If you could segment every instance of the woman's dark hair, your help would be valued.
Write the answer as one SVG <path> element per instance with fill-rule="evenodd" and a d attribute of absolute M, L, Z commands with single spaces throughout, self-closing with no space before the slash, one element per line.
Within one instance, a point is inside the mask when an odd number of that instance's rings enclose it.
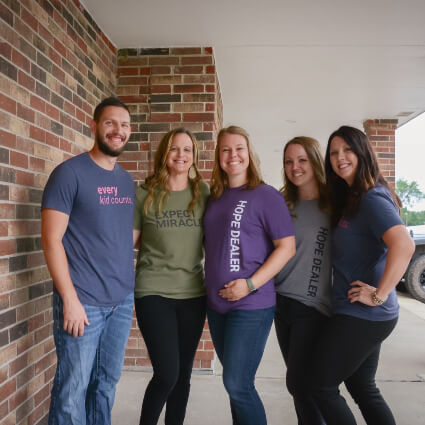
<path fill-rule="evenodd" d="M 380 171 L 377 159 L 366 134 L 360 130 L 349 126 L 342 126 L 331 134 L 328 141 L 325 158 L 325 169 L 327 182 L 332 209 L 331 221 L 334 227 L 342 216 L 351 217 L 357 212 L 362 195 L 377 185 L 385 186 L 390 191 L 396 205 L 401 209 L 401 202 Z M 330 150 L 331 142 L 336 137 L 340 137 L 349 145 L 353 152 L 357 156 L 358 164 L 354 179 L 353 184 L 350 186 L 334 172 L 330 160 Z"/>

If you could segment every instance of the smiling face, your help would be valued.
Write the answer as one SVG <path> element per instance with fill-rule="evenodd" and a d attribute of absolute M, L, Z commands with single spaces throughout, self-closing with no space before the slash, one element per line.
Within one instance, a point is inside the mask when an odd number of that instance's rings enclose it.
<path fill-rule="evenodd" d="M 358 159 L 357 155 L 353 152 L 352 148 L 345 141 L 345 140 L 338 136 L 335 136 L 331 141 L 329 152 L 330 157 L 330 161 L 332 168 L 336 175 L 343 179 L 350 186 L 353 184 L 357 170 L 358 166 Z"/>
<path fill-rule="evenodd" d="M 166 165 L 170 176 L 174 175 L 183 174 L 188 175 L 190 167 L 193 165 L 194 158 L 193 149 L 193 143 L 191 138 L 187 134 L 183 133 L 178 133 L 173 136 L 171 143 L 169 151 L 166 158 Z"/>
<path fill-rule="evenodd" d="M 249 153 L 246 138 L 238 134 L 225 133 L 219 140 L 219 161 L 221 169 L 226 173 L 228 178 L 230 187 L 237 187 L 247 183 L 248 179 Z"/>
<path fill-rule="evenodd" d="M 119 156 L 124 149 L 131 133 L 130 120 L 130 116 L 127 110 L 123 107 L 111 106 L 107 106 L 103 110 L 97 122 L 92 120 L 92 130 L 95 134 L 95 138 L 99 151 L 106 155 L 113 157 Z"/>
<path fill-rule="evenodd" d="M 284 162 L 284 167 L 285 175 L 296 187 L 304 187 L 316 184 L 315 176 L 312 164 L 303 146 L 299 144 L 291 144 L 285 149 Z"/>

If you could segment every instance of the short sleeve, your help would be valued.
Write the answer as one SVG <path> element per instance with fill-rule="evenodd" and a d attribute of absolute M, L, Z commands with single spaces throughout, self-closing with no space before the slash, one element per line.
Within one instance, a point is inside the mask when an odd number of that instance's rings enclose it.
<path fill-rule="evenodd" d="M 133 224 L 133 228 L 136 230 L 142 230 L 144 218 L 144 203 L 146 199 L 147 195 L 147 190 L 140 186 L 136 189 L 136 197 Z"/>
<path fill-rule="evenodd" d="M 291 217 L 284 198 L 280 192 L 270 186 L 267 186 L 263 197 L 257 200 L 261 203 L 261 220 L 265 231 L 271 240 L 277 240 L 285 237 L 292 236 L 295 234 Z"/>
<path fill-rule="evenodd" d="M 70 216 L 73 206 L 74 200 L 78 190 L 78 182 L 74 170 L 67 163 L 63 163 L 54 169 L 49 178 L 44 190 L 41 205 L 42 209 L 47 208 L 56 210 L 64 213 Z"/>
<path fill-rule="evenodd" d="M 398 210 L 390 193 L 385 187 L 378 187 L 370 190 L 364 197 L 361 202 L 362 214 L 366 217 L 368 226 L 370 230 L 377 239 L 381 239 L 383 234 L 389 229 L 394 226 L 404 224 L 400 217 Z"/>
<path fill-rule="evenodd" d="M 208 184 L 204 181 L 202 181 L 201 188 L 201 194 L 202 198 L 206 201 L 210 195 L 210 188 Z"/>

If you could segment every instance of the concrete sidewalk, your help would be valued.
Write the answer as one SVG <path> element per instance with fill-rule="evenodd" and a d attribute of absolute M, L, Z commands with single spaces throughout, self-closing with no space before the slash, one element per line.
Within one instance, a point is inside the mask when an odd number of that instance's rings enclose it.
<path fill-rule="evenodd" d="M 379 387 L 392 409 L 398 425 L 425 425 L 425 305 L 402 294 L 400 298 L 401 309 L 399 322 L 395 330 L 383 346 L 377 378 Z M 291 398 L 285 387 L 285 368 L 273 329 L 272 330 L 261 365 L 257 373 L 256 386 L 264 403 L 268 419 L 268 425 L 298 425 Z M 221 368 L 218 363 L 214 374 L 207 375 L 194 372 L 192 379 L 192 384 L 185 425 L 231 425 L 231 418 L 227 395 L 221 381 Z M 124 371 L 117 389 L 116 399 L 112 415 L 114 425 L 138 425 L 141 402 L 146 386 L 151 376 L 151 372 L 138 372 Z M 344 388 L 341 388 L 360 425 L 365 423 Z M 159 424 L 164 423 L 162 414 Z"/>

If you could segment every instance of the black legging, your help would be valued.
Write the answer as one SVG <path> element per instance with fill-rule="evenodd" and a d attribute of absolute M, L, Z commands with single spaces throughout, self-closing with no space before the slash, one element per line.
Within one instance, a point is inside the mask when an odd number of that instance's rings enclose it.
<path fill-rule="evenodd" d="M 397 318 L 389 321 L 370 321 L 346 315 L 335 315 L 330 320 L 324 330 L 315 351 L 314 376 L 313 380 L 314 392 L 314 397 L 327 425 L 355 425 L 356 421 L 344 398 L 339 393 L 339 385 L 344 382 L 351 396 L 358 405 L 365 420 L 368 425 L 395 425 L 395 421 L 391 411 L 376 385 L 375 378 L 378 363 L 381 344 L 391 333 L 397 322 Z"/>
<path fill-rule="evenodd" d="M 190 388 L 190 381 L 194 357 L 201 336 L 206 314 L 205 297 L 186 299 L 172 299 L 154 295 L 135 299 L 135 306 L 138 324 L 146 344 L 153 368 L 153 376 L 146 389 L 141 412 L 140 425 L 156 425 L 164 405 L 166 402 L 165 425 L 183 425 Z"/>
<path fill-rule="evenodd" d="M 314 355 L 315 344 L 321 337 L 322 330 L 329 318 L 312 307 L 307 306 L 296 300 L 277 294 L 275 318 L 275 329 L 280 348 L 287 367 L 286 381 L 287 389 L 293 397 L 299 425 L 324 425 L 323 419 L 318 408 L 311 395 L 311 360 Z"/>

